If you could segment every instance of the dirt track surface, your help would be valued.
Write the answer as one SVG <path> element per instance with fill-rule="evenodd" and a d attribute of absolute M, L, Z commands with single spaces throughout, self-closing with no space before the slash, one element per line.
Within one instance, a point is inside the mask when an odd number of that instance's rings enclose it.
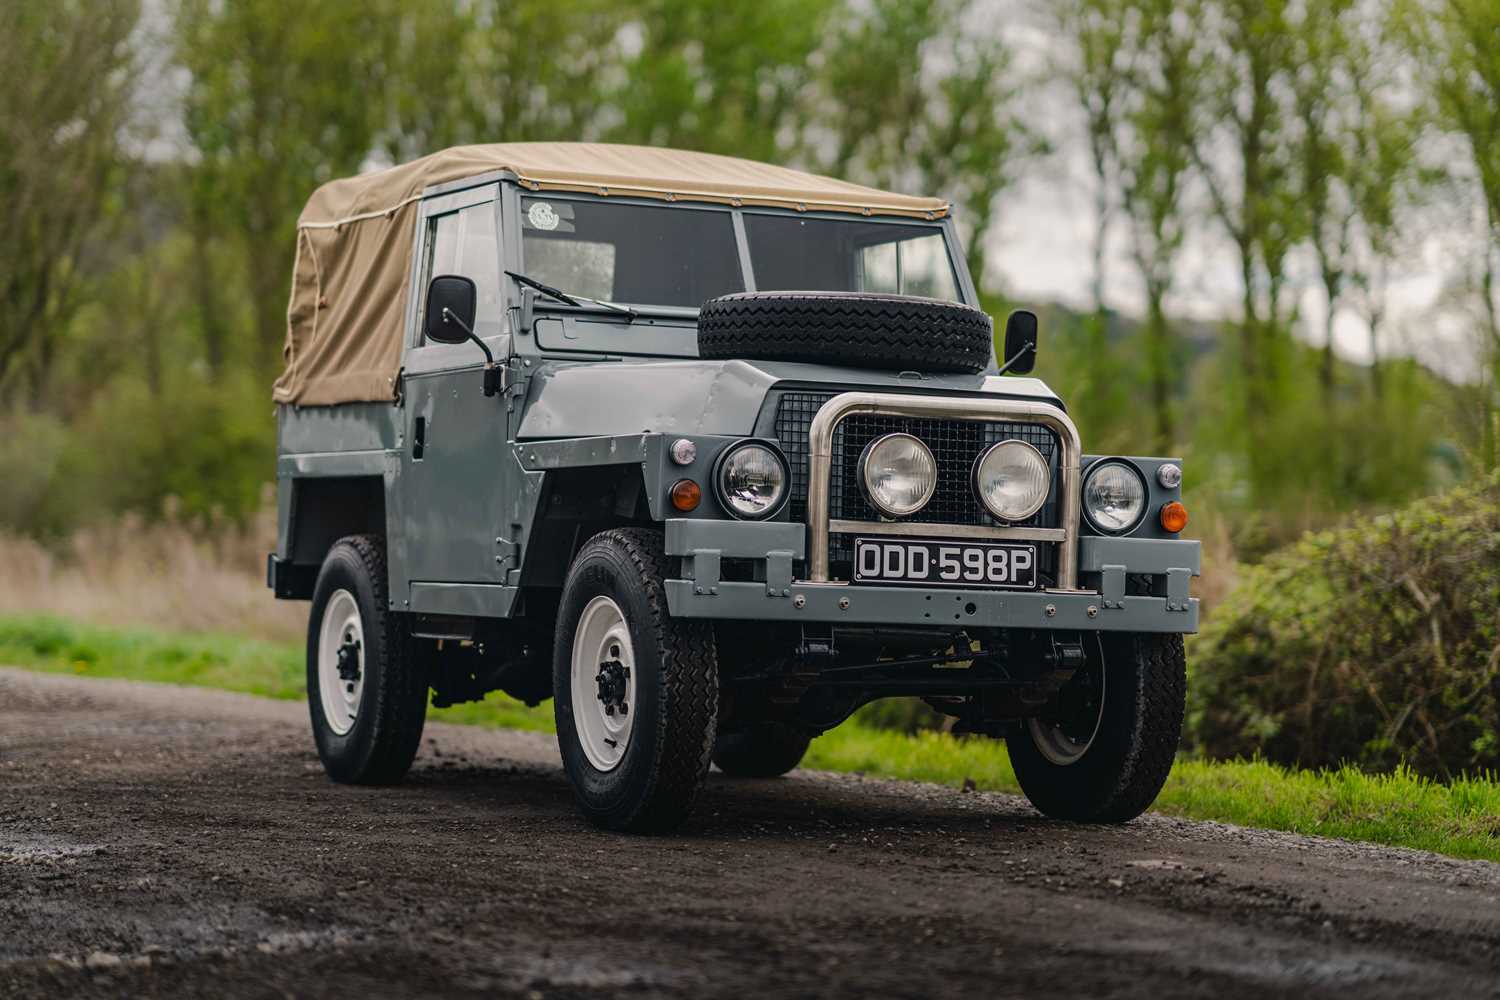
<path fill-rule="evenodd" d="M 1397 995 L 1500 996 L 1500 866 L 1151 816 L 1119 829 L 1049 823 L 1012 797 L 806 772 L 776 781 L 713 780 L 684 832 L 658 840 L 609 835 L 589 828 L 575 815 L 551 737 L 432 725 L 408 782 L 387 790 L 332 786 L 316 764 L 303 706 L 215 692 L 0 671 L 0 996 L 611 996 L 1032 996 L 1044 991 L 1076 996 Z"/>

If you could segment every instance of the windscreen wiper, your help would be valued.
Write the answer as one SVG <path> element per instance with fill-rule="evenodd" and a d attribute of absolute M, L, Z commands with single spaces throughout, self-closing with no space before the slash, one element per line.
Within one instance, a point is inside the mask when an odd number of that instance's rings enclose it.
<path fill-rule="evenodd" d="M 618 304 L 581 295 L 567 293 L 520 273 L 507 270 L 503 272 L 519 283 L 530 287 L 550 298 L 568 305 L 581 308 L 587 303 L 599 306 L 627 317 L 632 322 L 637 316 L 636 310 Z"/>

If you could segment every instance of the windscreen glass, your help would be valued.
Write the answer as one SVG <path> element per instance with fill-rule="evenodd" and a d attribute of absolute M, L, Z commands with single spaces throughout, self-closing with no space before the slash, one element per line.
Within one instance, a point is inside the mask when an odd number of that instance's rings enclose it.
<path fill-rule="evenodd" d="M 523 270 L 528 276 L 570 294 L 630 305 L 698 307 L 709 298 L 744 290 L 731 217 L 728 211 L 634 205 L 599 201 L 530 197 L 522 198 Z"/>
<path fill-rule="evenodd" d="M 764 290 L 846 291 L 917 295 L 955 301 L 959 299 L 955 274 L 941 230 L 934 226 L 877 222 L 816 219 L 748 213 L 744 217 L 757 289 Z"/>

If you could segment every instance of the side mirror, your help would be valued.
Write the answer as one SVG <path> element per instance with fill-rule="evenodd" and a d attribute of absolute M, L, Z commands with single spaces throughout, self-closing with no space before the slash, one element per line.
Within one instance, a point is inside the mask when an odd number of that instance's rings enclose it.
<path fill-rule="evenodd" d="M 468 277 L 453 275 L 441 275 L 433 278 L 429 284 L 424 317 L 424 335 L 427 340 L 438 343 L 457 344 L 472 340 L 484 353 L 483 392 L 488 397 L 496 395 L 506 387 L 505 369 L 496 366 L 491 350 L 473 331 L 477 305 L 477 293 L 475 283 Z"/>
<path fill-rule="evenodd" d="M 1026 374 L 1031 372 L 1035 366 L 1038 338 L 1038 322 L 1035 314 L 1027 310 L 1015 310 L 1007 319 L 1004 342 L 1004 356 L 1000 370 L 1002 374 Z"/>
<path fill-rule="evenodd" d="M 425 312 L 424 331 L 425 338 L 430 341 L 449 344 L 463 343 L 473 338 L 472 329 L 477 309 L 477 295 L 475 283 L 469 278 L 456 275 L 442 275 L 432 278 L 428 288 Z"/>

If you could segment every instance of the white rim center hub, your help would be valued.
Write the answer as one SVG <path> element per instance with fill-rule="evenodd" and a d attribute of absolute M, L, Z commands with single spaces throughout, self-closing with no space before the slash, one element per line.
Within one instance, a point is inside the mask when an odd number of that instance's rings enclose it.
<path fill-rule="evenodd" d="M 628 747 L 636 712 L 636 665 L 627 622 L 621 609 L 611 597 L 601 595 L 592 599 L 585 607 L 576 627 L 571 653 L 570 694 L 576 732 L 586 757 L 596 769 L 606 772 L 617 767 Z"/>
<path fill-rule="evenodd" d="M 349 591 L 341 589 L 334 592 L 324 609 L 318 640 L 318 673 L 321 702 L 326 721 L 335 734 L 343 736 L 351 730 L 358 715 L 365 679 L 365 639 L 357 602 Z"/>
<path fill-rule="evenodd" d="M 1101 669 L 1099 679 L 1098 710 L 1085 739 L 1081 732 L 1071 735 L 1058 726 L 1035 718 L 1027 719 L 1027 725 L 1034 744 L 1043 757 L 1054 765 L 1069 766 L 1083 758 L 1097 736 L 1105 704 L 1105 671 Z"/>

